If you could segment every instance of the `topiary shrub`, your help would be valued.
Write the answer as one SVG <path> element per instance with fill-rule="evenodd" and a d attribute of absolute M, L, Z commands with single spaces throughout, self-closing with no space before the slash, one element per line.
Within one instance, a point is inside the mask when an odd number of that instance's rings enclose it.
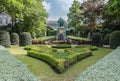
<path fill-rule="evenodd" d="M 54 48 L 62 49 L 65 48 L 71 48 L 71 45 L 63 44 L 58 44 L 54 46 L 51 47 Z"/>
<path fill-rule="evenodd" d="M 19 35 L 16 33 L 12 33 L 11 36 L 11 44 L 14 45 L 19 45 Z"/>
<path fill-rule="evenodd" d="M 31 45 L 32 44 L 32 40 L 31 35 L 29 32 L 24 32 L 21 34 L 20 41 L 20 45 L 23 46 Z"/>
<path fill-rule="evenodd" d="M 5 47 L 10 47 L 11 44 L 10 40 L 10 36 L 8 32 L 3 30 L 0 30 L 0 45 L 4 46 Z"/>
<path fill-rule="evenodd" d="M 120 46 L 120 31 L 115 31 L 111 33 L 110 38 L 110 42 L 109 40 L 110 46 L 111 48 L 115 48 L 119 46 Z"/>
<path fill-rule="evenodd" d="M 101 34 L 97 32 L 95 34 L 94 32 L 91 38 L 91 44 L 95 46 L 101 46 L 102 44 L 101 40 L 102 38 Z"/>
<path fill-rule="evenodd" d="M 103 44 L 108 45 L 109 45 L 109 42 L 110 34 L 106 34 L 108 35 L 105 35 L 103 42 Z"/>

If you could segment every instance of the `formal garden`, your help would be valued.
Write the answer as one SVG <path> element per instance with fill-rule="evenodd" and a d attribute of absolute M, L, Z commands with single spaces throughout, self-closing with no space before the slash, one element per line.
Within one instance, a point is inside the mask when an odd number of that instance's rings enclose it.
<path fill-rule="evenodd" d="M 11 0 L 7 1 L 0 1 L 0 81 L 119 81 L 120 69 L 119 70 L 120 62 L 120 24 L 119 5 L 120 5 L 119 1 L 113 0 L 106 1 L 102 0 L 87 0 L 82 3 L 77 0 L 73 0 L 72 4 L 67 15 L 68 18 L 67 21 L 64 18 L 60 17 L 55 21 L 50 21 L 48 24 L 47 18 L 49 17 L 49 13 L 45 9 L 43 5 L 43 0 L 20 0 L 22 1 L 16 0 Z M 11 21 L 8 23 L 9 19 Z"/>

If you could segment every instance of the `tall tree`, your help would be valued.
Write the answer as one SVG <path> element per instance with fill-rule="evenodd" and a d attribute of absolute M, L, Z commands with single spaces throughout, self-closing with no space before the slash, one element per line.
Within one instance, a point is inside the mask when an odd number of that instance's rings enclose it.
<path fill-rule="evenodd" d="M 109 3 L 109 5 L 107 7 L 107 14 L 110 15 L 115 15 L 116 16 L 116 20 L 120 21 L 120 0 L 110 0 Z"/>
<path fill-rule="evenodd" d="M 104 24 L 105 28 L 109 30 L 109 34 L 110 33 L 115 30 L 120 30 L 120 10 L 119 6 L 120 4 L 120 0 L 109 0 L 105 13 L 105 17 L 104 20 L 105 18 L 105 23 Z"/>
<path fill-rule="evenodd" d="M 85 25 L 89 30 L 93 30 L 97 29 L 97 28 L 99 25 L 101 20 L 104 20 L 102 19 L 103 17 L 104 12 L 105 4 L 104 0 L 89 0 L 83 3 L 81 8 L 84 12 L 84 21 L 83 21 Z"/>
<path fill-rule="evenodd" d="M 42 2 L 45 0 L 0 0 L 0 9 L 1 13 L 3 11 L 7 13 L 11 16 L 12 20 L 12 30 L 13 32 L 17 32 L 28 31 L 32 33 L 34 32 L 34 33 L 36 32 L 42 34 L 45 30 L 46 32 L 46 22 L 47 14 L 42 4 Z"/>
<path fill-rule="evenodd" d="M 74 0 L 72 5 L 69 9 L 68 18 L 68 26 L 70 27 L 74 27 L 76 31 L 81 31 L 82 28 L 81 27 L 82 23 L 81 19 L 82 21 L 82 11 L 80 10 L 80 6 L 81 6 L 80 2 L 79 2 L 76 0 Z"/>

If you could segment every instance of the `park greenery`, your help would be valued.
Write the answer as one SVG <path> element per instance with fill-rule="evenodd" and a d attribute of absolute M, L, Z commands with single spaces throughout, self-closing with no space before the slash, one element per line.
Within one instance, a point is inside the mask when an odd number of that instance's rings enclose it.
<path fill-rule="evenodd" d="M 97 48 L 91 46 L 87 47 L 75 47 L 73 48 L 69 45 L 58 45 L 54 46 L 50 47 L 52 48 L 45 46 L 28 46 L 24 48 L 28 51 L 28 56 L 31 56 L 42 60 L 48 63 L 53 67 L 57 69 L 57 71 L 61 73 L 68 67 L 72 64 L 84 58 L 92 55 L 92 52 L 89 50 L 94 50 L 94 49 L 96 50 Z"/>
<path fill-rule="evenodd" d="M 8 29 L 7 27 L 8 32 L 16 32 L 20 34 L 22 32 L 30 32 L 32 34 L 36 34 L 34 33 L 40 34 L 44 34 L 46 30 L 46 26 L 47 26 L 46 24 L 47 14 L 42 4 L 43 0 L 5 0 L 7 1 L 3 0 L 1 1 L 0 2 L 0 12 L 4 12 L 10 15 L 12 19 L 12 24 L 8 25 Z"/>
<path fill-rule="evenodd" d="M 79 75 L 81 73 L 86 70 L 89 66 L 93 65 L 101 59 L 107 55 L 112 51 L 114 50 L 109 48 L 98 47 L 98 50 L 92 51 L 93 53 L 93 55 L 85 59 L 81 60 L 81 61 L 74 64 L 74 66 L 71 66 L 66 72 L 59 74 L 55 72 L 56 71 L 52 69 L 54 68 L 52 68 L 45 62 L 41 60 L 31 57 L 30 57 L 26 55 L 27 53 L 24 49 L 24 47 L 18 47 L 14 46 L 10 48 L 7 48 L 8 51 L 14 56 L 28 67 L 32 73 L 33 73 L 43 81 L 50 81 L 48 80 L 57 81 L 55 80 L 60 81 L 74 81 Z M 84 45 L 86 46 L 81 46 L 84 47 L 88 47 L 88 45 Z M 17 50 L 14 50 L 15 49 Z"/>
<path fill-rule="evenodd" d="M 69 7 L 68 20 L 68 26 L 74 28 L 76 33 L 78 33 L 78 37 L 79 36 L 87 37 L 88 34 L 95 35 L 90 38 L 97 36 L 95 37 L 99 37 L 95 39 L 100 39 L 98 40 L 100 41 L 101 39 L 101 44 L 109 44 L 109 40 L 110 36 L 113 36 L 111 35 L 110 35 L 113 31 L 120 30 L 120 18 L 119 11 L 120 13 L 119 4 L 120 4 L 119 1 L 113 0 L 107 0 L 109 1 L 103 0 L 91 0 L 85 1 L 82 3 L 81 3 L 76 0 L 74 0 L 70 8 Z M 101 37 L 101 38 L 95 34 L 98 34 L 98 32 Z M 120 39 L 116 40 L 119 41 Z M 97 40 L 95 40 L 96 43 Z M 120 44 L 116 45 L 119 46 L 119 45 Z M 93 39 L 92 41 L 94 41 Z M 114 39 L 113 40 L 114 42 Z"/>
<path fill-rule="evenodd" d="M 120 10 L 119 6 L 120 4 L 120 0 L 86 0 L 82 3 L 81 3 L 77 0 L 73 0 L 73 2 L 71 6 L 67 15 L 68 17 L 67 23 L 68 27 L 68 30 L 65 30 L 67 34 L 67 35 L 66 39 L 62 40 L 64 39 L 57 40 L 57 36 L 58 30 L 57 31 L 53 28 L 48 25 L 46 21 L 48 17 L 49 16 L 44 7 L 42 3 L 45 0 L 0 0 L 0 13 L 4 12 L 11 16 L 11 23 L 6 26 L 0 26 L 0 45 L 4 46 L 5 47 L 12 47 L 6 49 L 18 59 L 22 61 L 36 76 L 40 77 L 41 80 L 46 81 L 50 80 L 55 81 L 55 80 L 60 81 L 71 81 L 75 80 L 78 75 L 88 67 L 94 64 L 99 60 L 112 51 L 112 50 L 120 46 Z M 58 20 L 59 27 L 63 27 L 66 23 L 65 24 L 64 17 L 62 20 L 61 16 Z M 9 56 L 8 52 L 4 52 L 6 53 L 8 57 L 12 58 L 14 57 Z M 63 31 L 60 32 L 61 38 L 63 35 Z M 0 60 L 0 62 L 2 62 L 6 59 L 2 58 L 3 61 Z M 107 46 L 106 45 L 111 48 L 107 48 L 103 46 Z M 9 68 L 9 66 L 6 67 Z M 0 52 L 1 54 L 1 49 Z M 13 63 L 12 61 L 11 64 Z"/>

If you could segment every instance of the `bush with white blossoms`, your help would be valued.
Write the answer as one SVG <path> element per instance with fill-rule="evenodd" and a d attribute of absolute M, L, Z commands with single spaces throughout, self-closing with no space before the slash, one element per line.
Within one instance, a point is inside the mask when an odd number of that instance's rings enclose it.
<path fill-rule="evenodd" d="M 118 48 L 102 59 L 94 65 L 88 68 L 87 70 L 80 74 L 80 76 L 74 81 L 120 81 L 120 47 L 118 47 Z"/>
<path fill-rule="evenodd" d="M 4 47 L 0 46 L 0 81 L 41 81 L 36 77 L 34 76 L 24 64 L 20 61 L 16 59 L 6 50 L 5 49 Z"/>

